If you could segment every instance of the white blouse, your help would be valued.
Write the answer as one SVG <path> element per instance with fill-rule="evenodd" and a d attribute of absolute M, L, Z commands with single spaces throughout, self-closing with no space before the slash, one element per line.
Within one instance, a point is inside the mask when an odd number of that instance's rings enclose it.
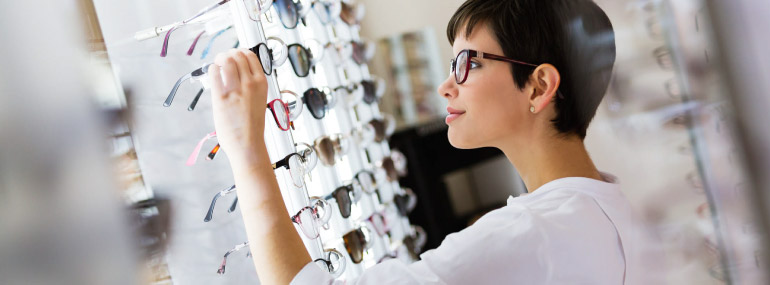
<path fill-rule="evenodd" d="M 650 249 L 657 245 L 644 224 L 635 215 L 613 176 L 602 173 L 604 181 L 575 177 L 557 179 L 546 184 L 529 194 L 509 198 L 505 207 L 489 212 L 468 228 L 447 236 L 440 246 L 421 255 L 421 260 L 411 264 L 398 260 L 387 260 L 366 270 L 355 280 L 336 280 L 311 261 L 295 277 L 291 284 L 630 284 L 659 284 L 663 283 L 662 266 L 663 259 L 659 252 Z"/>

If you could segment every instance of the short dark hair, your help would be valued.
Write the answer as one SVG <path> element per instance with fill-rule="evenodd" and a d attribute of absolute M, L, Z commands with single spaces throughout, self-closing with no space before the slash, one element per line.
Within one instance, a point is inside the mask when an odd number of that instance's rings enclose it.
<path fill-rule="evenodd" d="M 560 91 L 563 96 L 555 96 L 555 109 L 558 115 L 551 121 L 560 134 L 577 134 L 581 139 L 585 138 L 586 130 L 607 90 L 616 56 L 614 31 L 611 22 L 603 10 L 590 0 L 467 0 L 455 13 L 448 24 L 447 33 L 450 44 L 454 43 L 457 34 L 463 26 L 465 38 L 469 37 L 478 24 L 486 24 L 493 34 L 502 48 L 504 56 L 535 64 L 549 63 L 556 67 L 561 76 Z M 516 86 L 523 89 L 534 70 L 533 67 L 512 64 L 512 72 Z"/>

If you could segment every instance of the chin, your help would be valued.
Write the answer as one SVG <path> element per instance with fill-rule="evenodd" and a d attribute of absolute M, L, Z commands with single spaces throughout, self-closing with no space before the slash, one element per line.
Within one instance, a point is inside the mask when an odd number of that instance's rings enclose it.
<path fill-rule="evenodd" d="M 447 134 L 450 145 L 458 149 L 471 149 L 480 148 L 476 144 L 472 143 L 468 135 L 458 131 L 457 129 L 450 126 Z"/>

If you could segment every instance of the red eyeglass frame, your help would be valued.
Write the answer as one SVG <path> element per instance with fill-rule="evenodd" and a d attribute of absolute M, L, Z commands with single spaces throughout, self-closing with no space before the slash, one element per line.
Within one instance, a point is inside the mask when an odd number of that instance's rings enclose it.
<path fill-rule="evenodd" d="M 275 122 L 279 129 L 283 130 L 284 131 L 288 131 L 289 129 L 293 124 L 293 123 L 290 119 L 290 114 L 288 105 L 282 100 L 280 99 L 275 99 L 273 100 L 267 104 L 267 108 L 270 109 L 271 112 L 274 118 Z M 286 115 L 286 120 L 288 123 L 286 127 L 285 128 L 280 125 L 279 120 L 276 113 L 274 107 L 275 109 L 276 100 L 284 110 Z"/>
<path fill-rule="evenodd" d="M 475 57 L 480 58 L 506 62 L 534 67 L 540 66 L 538 65 L 529 63 L 517 60 L 502 56 L 491 54 L 469 49 L 464 49 L 457 54 L 456 58 L 451 60 L 450 65 L 450 71 L 455 77 L 457 84 L 463 84 L 467 80 L 470 68 L 466 68 L 461 80 L 457 80 L 456 70 L 457 60 L 462 53 L 467 53 L 466 62 L 465 61 L 466 66 L 470 66 L 471 62 L 471 59 Z"/>

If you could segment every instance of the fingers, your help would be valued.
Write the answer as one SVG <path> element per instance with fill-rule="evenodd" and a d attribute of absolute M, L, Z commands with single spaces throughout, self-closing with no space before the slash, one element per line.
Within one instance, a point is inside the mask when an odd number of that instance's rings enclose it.
<path fill-rule="evenodd" d="M 212 88 L 212 94 L 220 95 L 220 96 L 224 94 L 224 86 L 221 73 L 221 68 L 215 64 L 211 64 L 208 69 L 207 72 Z"/>
<path fill-rule="evenodd" d="M 258 78 L 264 76 L 260 74 L 264 74 L 263 68 L 259 59 L 257 55 L 253 52 L 247 49 L 241 49 L 240 51 L 245 55 L 249 64 L 250 68 L 253 73 L 254 76 Z"/>
<path fill-rule="evenodd" d="M 222 93 L 228 93 L 239 88 L 240 84 L 240 79 L 239 70 L 236 61 L 232 56 L 233 55 L 229 52 L 218 54 L 215 60 L 215 65 L 219 65 L 221 69 L 221 73 L 223 78 L 223 86 Z"/>
<path fill-rule="evenodd" d="M 229 52 L 231 56 L 236 62 L 240 77 L 240 81 L 243 83 L 253 79 L 253 72 L 249 64 L 249 61 L 244 53 L 239 49 L 234 49 Z"/>

